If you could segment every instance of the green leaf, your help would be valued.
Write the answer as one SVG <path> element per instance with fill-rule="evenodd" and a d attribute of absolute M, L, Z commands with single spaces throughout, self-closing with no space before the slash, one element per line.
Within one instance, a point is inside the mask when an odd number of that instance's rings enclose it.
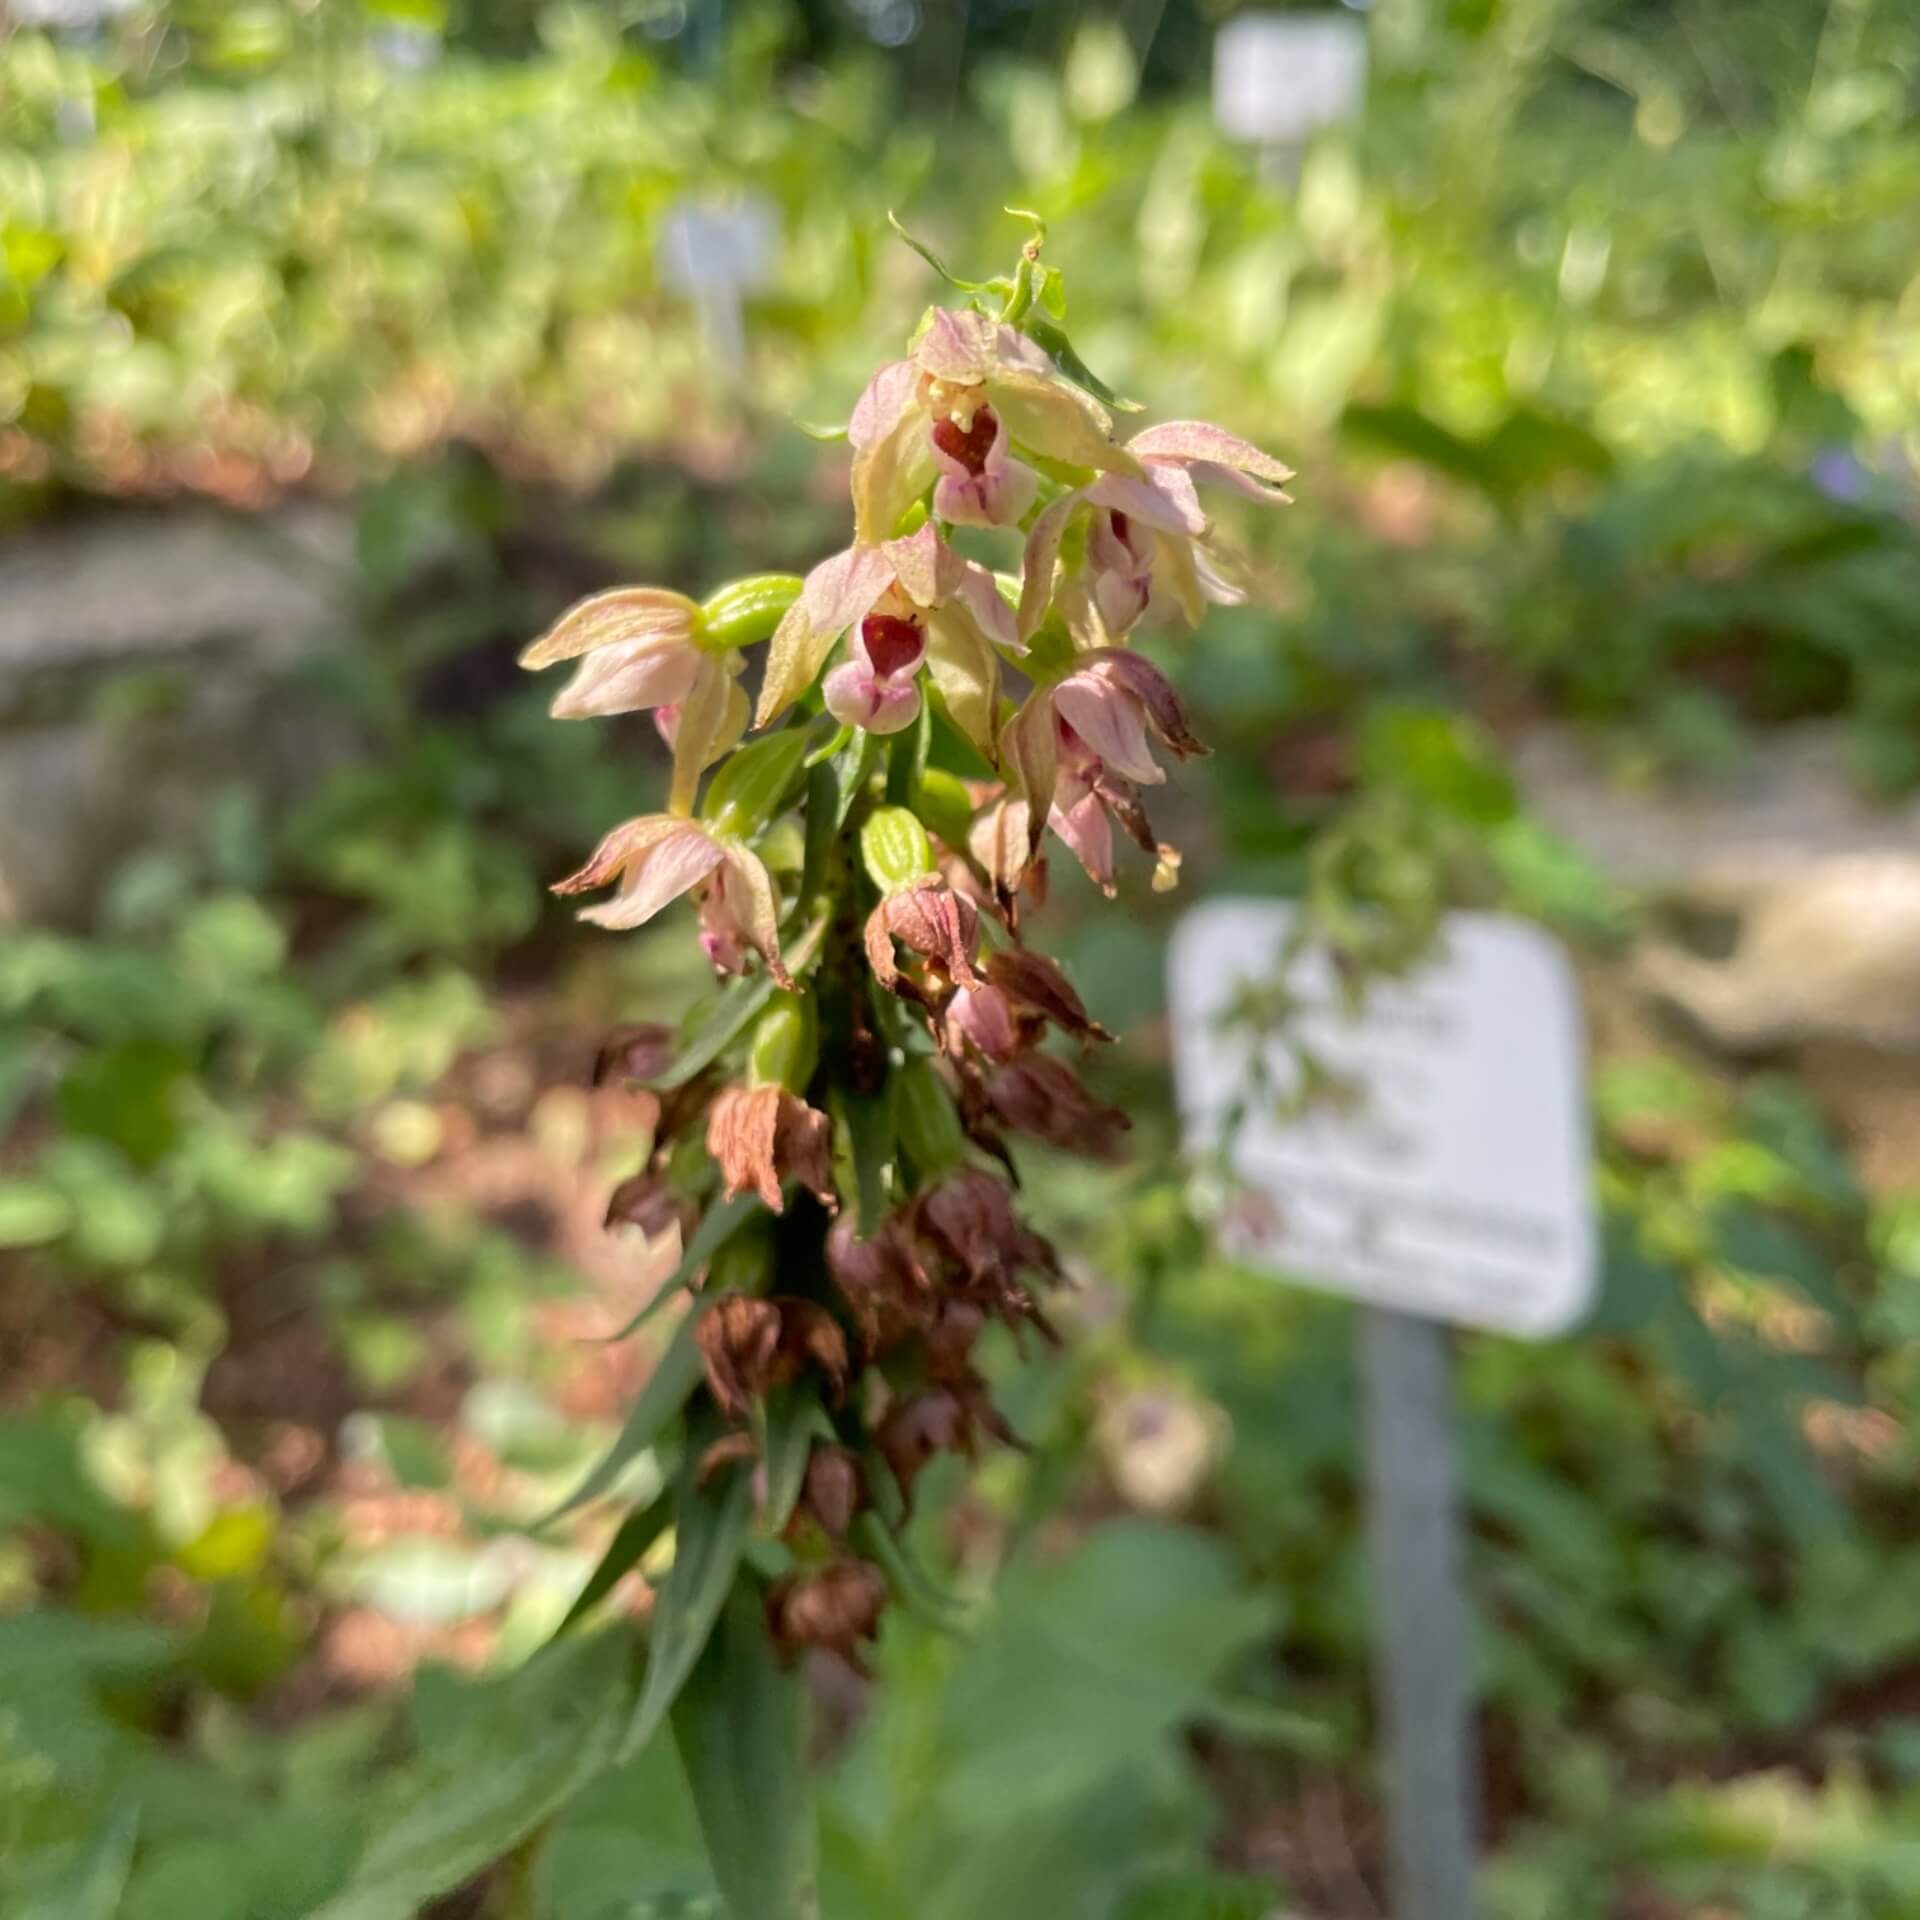
<path fill-rule="evenodd" d="M 423 1906 L 519 1845 L 610 1765 L 633 1706 L 635 1682 L 632 1640 L 623 1632 L 570 1639 L 536 1656 L 454 1731 L 381 1786 L 373 1827 L 344 1891 L 315 1912 L 311 1920 L 412 1920 Z"/>
<path fill-rule="evenodd" d="M 953 274 L 932 250 L 907 230 L 893 211 L 889 210 L 887 215 L 888 223 L 898 237 L 950 285 L 961 291 L 978 292 L 993 290 L 1001 283 L 995 282 L 984 283 L 965 280 Z"/>
<path fill-rule="evenodd" d="M 916 722 L 889 737 L 886 800 L 892 806 L 910 808 L 914 804 L 921 779 L 928 763 L 933 717 L 932 702 L 923 699 Z"/>
<path fill-rule="evenodd" d="M 1116 1920 L 1266 1920 L 1266 1916 L 1281 1909 L 1280 1891 L 1270 1882 L 1245 1876 L 1204 1872 L 1157 1879 L 1136 1890 L 1121 1908 Z"/>
<path fill-rule="evenodd" d="M 822 889 L 836 842 L 855 800 L 876 771 L 883 748 L 880 737 L 860 731 L 827 762 L 814 768 L 810 777 L 806 810 L 806 837 L 799 897 L 803 903 L 812 901 Z"/>
<path fill-rule="evenodd" d="M 713 998 L 666 1070 L 645 1084 L 658 1091 L 673 1090 L 694 1078 L 716 1059 L 762 1010 L 777 985 L 765 971 L 734 979 Z"/>
<path fill-rule="evenodd" d="M 768 1403 L 764 1457 L 766 1487 L 762 1518 L 767 1531 L 776 1535 L 785 1527 L 798 1500 L 815 1435 L 826 1426 L 818 1401 L 812 1394 L 792 1385 L 775 1390 Z"/>
<path fill-rule="evenodd" d="M 812 745 L 817 744 L 817 729 L 795 723 L 771 735 L 736 749 L 713 776 L 702 803 L 701 814 L 721 833 L 747 838 L 759 832 L 781 811 Z"/>
<path fill-rule="evenodd" d="M 113 1920 L 120 1907 L 130 1874 L 140 1814 L 137 1803 L 125 1802 L 117 1805 L 65 1873 L 19 1911 L 19 1920 Z"/>
<path fill-rule="evenodd" d="M 713 1201 L 685 1248 L 675 1270 L 631 1320 L 606 1339 L 608 1343 L 629 1337 L 683 1290 L 691 1288 L 700 1271 L 754 1212 L 758 1203 L 752 1195 L 744 1194 Z"/>
<path fill-rule="evenodd" d="M 47 1244 L 63 1236 L 71 1225 L 73 1210 L 66 1197 L 49 1184 L 34 1180 L 0 1180 L 0 1248 L 19 1248 Z"/>
<path fill-rule="evenodd" d="M 884 1176 L 896 1153 L 891 1102 L 886 1093 L 860 1094 L 835 1087 L 829 1101 L 835 1124 L 834 1176 L 842 1204 L 852 1209 L 856 1232 L 862 1237 L 870 1236 L 890 1210 L 891 1198 Z"/>
<path fill-rule="evenodd" d="M 663 1491 L 654 1501 L 627 1516 L 555 1632 L 556 1639 L 570 1632 L 646 1554 L 673 1520 L 672 1494 Z"/>
<path fill-rule="evenodd" d="M 621 1743 L 620 1758 L 629 1759 L 652 1738 L 674 1703 L 705 1646 L 735 1578 L 752 1528 L 753 1507 L 751 1475 L 737 1467 L 725 1469 L 703 1486 L 699 1482 L 699 1461 L 703 1448 L 689 1442 L 679 1475 L 675 1558 L 655 1601 L 644 1686 Z"/>
<path fill-rule="evenodd" d="M 672 1710 L 673 1731 L 717 1881 L 735 1920 L 816 1920 L 815 1843 L 806 1761 L 807 1697 L 801 1670 L 782 1666 L 752 1588 L 736 1586 Z"/>
<path fill-rule="evenodd" d="M 1080 357 L 1063 329 L 1052 320 L 1029 312 L 1023 323 L 1023 330 L 1053 358 L 1061 371 L 1067 378 L 1105 404 L 1119 411 L 1129 413 L 1143 411 L 1142 404 L 1118 394 L 1096 375 Z"/>
<path fill-rule="evenodd" d="M 702 1364 L 694 1334 L 701 1307 L 697 1302 L 676 1328 L 672 1339 L 660 1356 L 610 1451 L 568 1498 L 538 1523 L 547 1526 L 609 1490 L 629 1463 L 650 1446 L 668 1422 L 678 1414 L 701 1379 Z"/>

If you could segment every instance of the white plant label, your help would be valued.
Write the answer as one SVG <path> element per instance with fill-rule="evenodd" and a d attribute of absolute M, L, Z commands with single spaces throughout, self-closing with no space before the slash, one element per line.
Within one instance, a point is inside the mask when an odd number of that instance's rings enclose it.
<path fill-rule="evenodd" d="M 1207 1154 L 1224 1148 L 1239 1185 L 1221 1224 L 1226 1245 L 1249 1263 L 1368 1303 L 1460 1324 L 1543 1338 L 1577 1320 L 1591 1298 L 1595 1261 L 1582 1026 L 1573 974 L 1556 942 L 1528 922 L 1477 913 L 1449 916 L 1436 958 L 1407 979 L 1372 986 L 1357 1017 L 1347 1014 L 1327 955 L 1309 948 L 1287 959 L 1295 911 L 1285 903 L 1218 900 L 1185 916 L 1172 943 L 1170 988 L 1179 1099 L 1190 1147 Z M 1264 1039 L 1236 1014 L 1279 982 L 1292 1010 L 1282 1029 Z M 1304 1057 L 1323 1073 L 1332 1092 L 1295 1104 Z"/>

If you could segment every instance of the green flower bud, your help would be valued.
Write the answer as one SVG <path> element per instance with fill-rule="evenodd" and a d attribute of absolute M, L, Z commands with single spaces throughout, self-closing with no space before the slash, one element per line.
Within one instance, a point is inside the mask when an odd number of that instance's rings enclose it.
<path fill-rule="evenodd" d="M 922 1175 L 932 1177 L 964 1159 L 966 1147 L 965 1133 L 951 1095 L 929 1059 L 914 1056 L 892 1075 L 889 1082 L 896 1136 Z"/>
<path fill-rule="evenodd" d="M 935 871 L 931 844 L 925 827 L 911 810 L 903 806 L 884 806 L 873 811 L 862 828 L 860 842 L 863 861 L 871 878 L 884 894 L 890 894 Z"/>
<path fill-rule="evenodd" d="M 796 1094 L 803 1093 L 817 1066 L 819 1052 L 817 1015 L 813 998 L 782 992 L 776 993 L 754 1026 L 748 1057 L 748 1084 L 753 1087 L 776 1085 Z"/>
<path fill-rule="evenodd" d="M 797 575 L 766 574 L 745 577 L 720 588 L 701 605 L 701 646 L 715 653 L 752 645 L 769 638 L 801 593 L 803 582 Z"/>
<path fill-rule="evenodd" d="M 964 782 L 959 777 L 943 769 L 929 768 L 921 775 L 916 810 L 928 827 L 950 848 L 965 849 L 974 809 Z"/>

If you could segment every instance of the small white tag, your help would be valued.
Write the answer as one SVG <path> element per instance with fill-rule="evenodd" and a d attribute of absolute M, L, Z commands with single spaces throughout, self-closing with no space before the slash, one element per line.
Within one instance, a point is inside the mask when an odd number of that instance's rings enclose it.
<path fill-rule="evenodd" d="M 1222 1237 L 1238 1258 L 1364 1302 L 1453 1322 L 1541 1338 L 1569 1326 L 1590 1301 L 1595 1259 L 1583 1042 L 1575 982 L 1561 949 L 1532 923 L 1482 914 L 1449 916 L 1437 958 L 1407 980 L 1374 984 L 1357 1019 L 1346 1014 L 1327 955 L 1308 949 L 1283 974 L 1295 1007 L 1284 1037 L 1260 1042 L 1230 1016 L 1247 991 L 1279 982 L 1296 910 L 1282 902 L 1216 901 L 1187 914 L 1173 938 L 1170 980 L 1179 1098 L 1190 1145 L 1203 1153 L 1226 1147 L 1243 1191 L 1228 1205 Z M 1299 1086 L 1301 1049 L 1329 1074 L 1334 1092 L 1289 1113 L 1285 1100 Z"/>
<path fill-rule="evenodd" d="M 1356 117 L 1365 96 L 1368 42 L 1361 22 L 1338 14 L 1245 13 L 1237 16 L 1218 30 L 1214 51 L 1213 106 L 1216 123 L 1229 138 L 1269 145 L 1299 144 L 1317 129 Z"/>

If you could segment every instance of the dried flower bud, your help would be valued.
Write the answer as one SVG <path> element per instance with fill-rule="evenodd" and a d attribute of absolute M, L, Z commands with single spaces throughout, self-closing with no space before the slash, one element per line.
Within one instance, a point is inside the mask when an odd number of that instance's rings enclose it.
<path fill-rule="evenodd" d="M 913 1212 L 919 1232 L 930 1247 L 960 1270 L 970 1284 L 998 1287 L 1027 1271 L 1053 1272 L 1058 1264 L 1050 1244 L 1019 1221 L 1009 1189 L 999 1180 L 979 1168 L 957 1169 L 921 1194 Z"/>
<path fill-rule="evenodd" d="M 1005 1124 L 1065 1151 L 1108 1158 L 1118 1152 L 1119 1137 L 1132 1125 L 1126 1113 L 1093 1098 L 1066 1063 L 1051 1055 L 1035 1052 L 996 1069 L 987 1081 L 987 1098 L 993 1110 Z"/>
<path fill-rule="evenodd" d="M 798 1179 L 830 1212 L 837 1207 L 831 1172 L 831 1125 L 828 1117 L 776 1084 L 753 1088 L 727 1087 L 715 1098 L 708 1121 L 707 1149 L 720 1166 L 729 1198 L 751 1187 L 772 1212 L 783 1212 L 782 1178 Z"/>
<path fill-rule="evenodd" d="M 675 1190 L 662 1173 L 648 1169 L 621 1182 L 610 1196 L 603 1223 L 609 1229 L 619 1226 L 637 1227 L 650 1241 L 676 1226 L 685 1237 L 698 1215 L 691 1201 Z"/>
<path fill-rule="evenodd" d="M 650 1081 L 669 1066 L 675 1050 L 674 1030 L 660 1023 L 647 1022 L 622 1025 L 613 1029 L 604 1040 L 595 1059 L 592 1080 L 596 1087 L 614 1080 Z"/>
<path fill-rule="evenodd" d="M 794 1297 L 759 1298 L 735 1293 L 714 1299 L 696 1326 L 696 1339 L 714 1398 L 729 1417 L 739 1419 L 773 1388 L 795 1380 L 809 1364 L 818 1370 L 836 1400 L 843 1394 L 851 1365 L 843 1333 L 831 1314 L 818 1303 Z"/>
<path fill-rule="evenodd" d="M 860 1239 L 855 1222 L 846 1215 L 836 1221 L 828 1234 L 826 1256 L 829 1273 L 851 1309 L 869 1354 L 890 1346 L 927 1322 L 935 1306 L 930 1284 L 915 1259 L 903 1222 L 898 1215 L 888 1218 L 870 1238 Z"/>
<path fill-rule="evenodd" d="M 948 1002 L 942 1019 L 947 1050 L 959 1054 L 970 1048 L 994 1062 L 1010 1061 L 1026 1044 L 1012 1001 L 998 986 L 989 984 L 971 988 L 960 987 Z"/>
<path fill-rule="evenodd" d="M 1019 1008 L 1044 1019 L 1077 1038 L 1106 1040 L 1112 1037 L 1088 1016 L 1083 1002 L 1056 962 L 1027 948 L 1017 947 L 993 953 L 986 963 L 987 978 Z"/>
<path fill-rule="evenodd" d="M 801 1506 L 829 1537 L 843 1542 L 857 1514 L 868 1504 L 865 1476 L 853 1452 L 836 1444 L 816 1443 L 809 1456 L 801 1494 Z"/>
<path fill-rule="evenodd" d="M 875 1444 L 909 1503 L 916 1480 L 933 1458 L 941 1452 L 971 1451 L 971 1438 L 965 1411 L 957 1394 L 941 1386 L 918 1393 L 889 1410 L 875 1434 Z"/>
<path fill-rule="evenodd" d="M 861 1644 L 874 1642 L 890 1593 L 883 1573 L 869 1561 L 848 1559 L 782 1580 L 769 1590 L 767 1604 L 768 1627 L 778 1647 L 790 1656 L 808 1648 L 833 1652 L 864 1675 Z"/>
<path fill-rule="evenodd" d="M 780 1308 L 771 1301 L 732 1293 L 712 1301 L 696 1324 L 696 1338 L 713 1398 L 730 1418 L 743 1418 L 752 1402 L 763 1396 L 775 1380 L 781 1342 L 782 1320 Z"/>
<path fill-rule="evenodd" d="M 883 987 L 906 998 L 926 997 L 899 972 L 892 947 L 895 939 L 947 978 L 970 986 L 977 981 L 972 961 L 978 945 L 978 921 L 974 904 L 957 894 L 946 880 L 936 874 L 902 888 L 883 899 L 868 918 L 865 933 L 865 947 L 874 972 Z"/>

